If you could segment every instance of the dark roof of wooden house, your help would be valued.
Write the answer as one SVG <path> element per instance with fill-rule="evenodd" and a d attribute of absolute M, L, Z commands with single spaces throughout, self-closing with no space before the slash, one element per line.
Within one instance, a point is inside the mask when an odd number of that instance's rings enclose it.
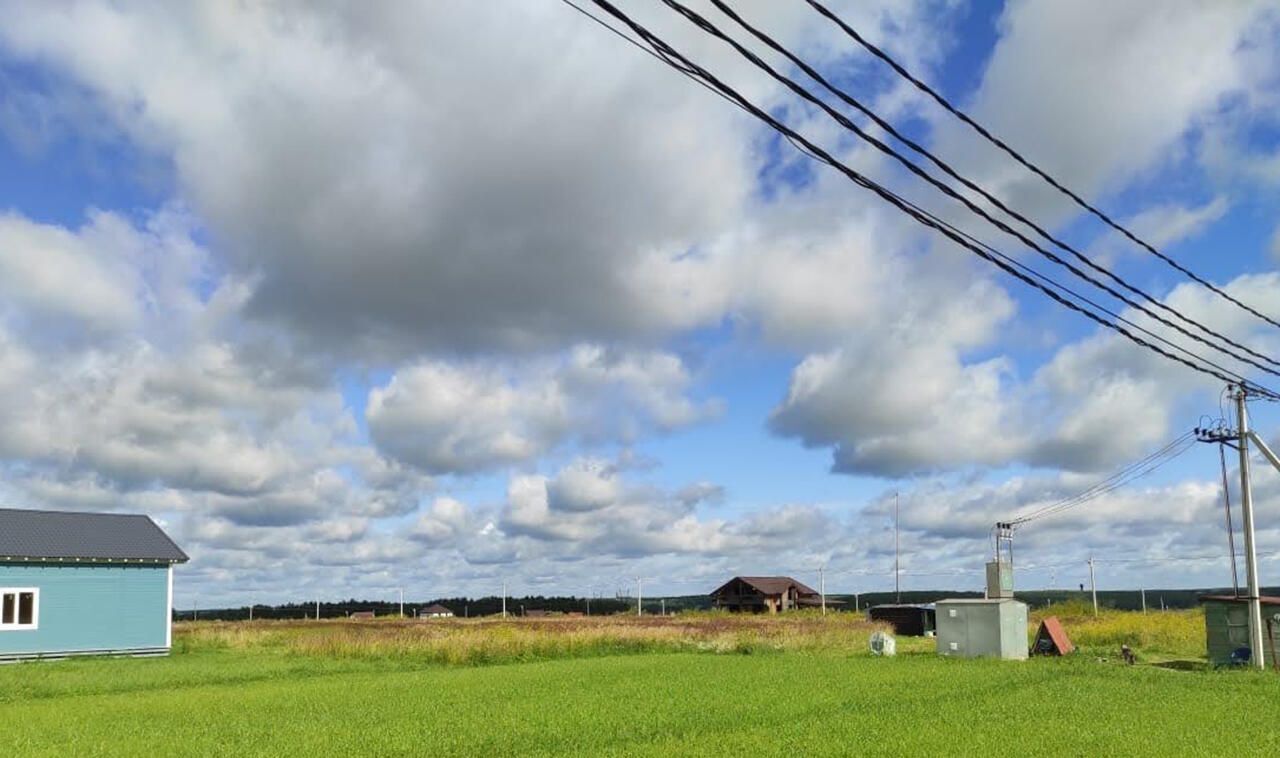
<path fill-rule="evenodd" d="M 793 585 L 801 595 L 818 595 L 817 591 L 790 577 L 782 576 L 756 577 L 737 576 L 715 590 L 711 594 L 716 595 L 722 592 L 735 581 L 741 581 L 762 594 L 771 596 L 784 594 Z"/>
<path fill-rule="evenodd" d="M 453 614 L 450 609 L 439 604 L 434 604 L 421 608 L 418 615 L 427 614 Z"/>
<path fill-rule="evenodd" d="M 190 559 L 147 515 L 24 510 L 0 508 L 0 561 L 91 561 L 181 563 Z"/>

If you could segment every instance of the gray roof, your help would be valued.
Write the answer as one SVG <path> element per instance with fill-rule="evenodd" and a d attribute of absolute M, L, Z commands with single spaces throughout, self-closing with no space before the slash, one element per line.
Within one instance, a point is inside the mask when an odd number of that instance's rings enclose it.
<path fill-rule="evenodd" d="M 187 562 L 188 556 L 146 515 L 23 510 L 0 508 L 0 560 L 40 561 L 45 560 L 95 560 L 174 563 Z"/>
<path fill-rule="evenodd" d="M 1210 601 L 1240 603 L 1248 602 L 1248 598 L 1243 596 L 1237 596 L 1222 594 L 1206 595 L 1199 596 L 1198 600 L 1202 602 Z M 1280 605 L 1280 597 L 1268 596 L 1260 596 L 1260 603 L 1263 605 Z"/>

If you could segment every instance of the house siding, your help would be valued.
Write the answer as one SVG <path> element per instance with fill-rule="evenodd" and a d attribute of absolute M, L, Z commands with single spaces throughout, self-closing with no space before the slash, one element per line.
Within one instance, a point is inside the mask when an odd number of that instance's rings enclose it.
<path fill-rule="evenodd" d="M 12 564 L 0 563 L 0 587 L 35 587 L 39 589 L 38 629 L 0 630 L 0 657 L 103 651 L 163 650 L 169 647 L 170 614 L 170 568 L 166 565 L 84 565 Z"/>

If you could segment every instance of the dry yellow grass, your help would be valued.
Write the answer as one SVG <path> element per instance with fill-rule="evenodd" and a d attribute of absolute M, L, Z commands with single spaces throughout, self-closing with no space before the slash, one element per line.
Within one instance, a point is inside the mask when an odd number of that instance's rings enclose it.
<path fill-rule="evenodd" d="M 1127 643 L 1141 658 L 1158 659 L 1175 657 L 1188 658 L 1202 658 L 1205 650 L 1205 632 L 1203 611 L 1198 609 L 1163 611 L 1145 613 L 1102 608 L 1096 617 L 1090 604 L 1075 601 L 1037 610 L 1031 616 L 1031 630 L 1033 634 L 1041 619 L 1048 616 L 1057 616 L 1074 644 L 1088 652 L 1117 655 L 1121 645 Z"/>
<path fill-rule="evenodd" d="M 400 657 L 450 664 L 470 664 L 628 653 L 697 651 L 725 653 L 749 653 L 785 651 L 867 652 L 869 634 L 881 627 L 851 614 L 789 614 L 777 617 L 732 615 L 723 613 L 689 613 L 676 616 L 635 618 L 631 616 L 421 620 L 381 619 L 370 621 L 327 620 L 319 621 L 198 622 L 177 624 L 175 645 L 181 651 L 215 648 L 260 649 L 337 658 Z"/>
<path fill-rule="evenodd" d="M 176 624 L 175 646 L 179 652 L 212 649 L 257 650 L 337 659 L 398 658 L 430 663 L 463 665 L 651 652 L 760 653 L 789 651 L 868 655 L 868 637 L 875 629 L 888 629 L 850 613 L 821 615 L 815 612 L 789 613 L 774 617 L 709 612 L 640 618 L 632 616 L 411 620 L 407 619 L 225 622 L 189 622 Z M 1115 656 L 1126 643 L 1143 659 L 1202 658 L 1204 653 L 1203 615 L 1199 610 L 1140 613 L 1104 609 L 1096 618 L 1087 604 L 1067 603 L 1036 611 L 1031 616 L 1028 633 L 1032 637 L 1042 617 L 1058 616 L 1072 640 L 1085 654 Z M 935 648 L 933 639 L 898 637 L 899 653 L 933 653 Z"/>

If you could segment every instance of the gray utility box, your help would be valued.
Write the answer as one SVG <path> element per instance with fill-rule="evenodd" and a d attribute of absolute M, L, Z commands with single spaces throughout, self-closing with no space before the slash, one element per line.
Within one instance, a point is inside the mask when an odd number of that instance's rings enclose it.
<path fill-rule="evenodd" d="M 995 561 L 986 563 L 987 598 L 1013 598 L 1013 573 L 1011 564 L 1004 561 Z"/>
<path fill-rule="evenodd" d="M 1028 658 L 1028 613 L 1026 604 L 1013 599 L 1001 598 L 997 599 L 955 599 L 941 600 L 936 603 L 937 650 L 941 655 L 967 658 L 984 657 L 996 657 L 1013 660 L 1022 660 Z"/>

